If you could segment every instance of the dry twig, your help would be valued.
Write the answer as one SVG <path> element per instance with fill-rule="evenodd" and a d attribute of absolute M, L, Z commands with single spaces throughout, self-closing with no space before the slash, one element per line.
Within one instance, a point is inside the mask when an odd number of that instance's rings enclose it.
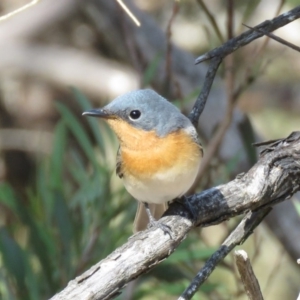
<path fill-rule="evenodd" d="M 172 14 L 167 26 L 166 37 L 167 44 L 166 49 L 166 57 L 165 61 L 166 61 L 165 69 L 164 88 L 165 92 L 164 94 L 168 95 L 170 92 L 170 88 L 172 81 L 172 53 L 172 44 L 171 40 L 172 32 L 171 28 L 177 14 L 178 14 L 179 10 L 179 5 L 176 1 L 173 3 L 173 7 Z"/>
<path fill-rule="evenodd" d="M 254 273 L 249 259 L 247 253 L 243 250 L 237 250 L 239 251 L 235 251 L 235 254 L 236 264 L 242 280 L 244 287 L 245 290 L 248 296 L 249 300 L 263 300 L 263 296 L 260 288 L 259 283 Z"/>
<path fill-rule="evenodd" d="M 211 12 L 208 8 L 207 5 L 202 1 L 204 0 L 197 0 L 197 2 L 199 5 L 204 11 L 216 34 L 221 43 L 225 42 L 224 41 L 224 40 L 219 27 L 215 19 L 215 18 Z"/>
<path fill-rule="evenodd" d="M 212 59 L 209 65 L 209 66 L 205 79 L 203 86 L 199 95 L 190 114 L 189 113 L 189 117 L 194 126 L 197 128 L 200 115 L 201 115 L 205 107 L 206 102 L 209 94 L 219 66 L 221 62 L 221 58 L 215 57 L 217 58 Z"/>
<path fill-rule="evenodd" d="M 188 288 L 185 290 L 178 300 L 190 300 L 197 291 L 201 285 L 209 276 L 220 261 L 225 258 L 230 251 L 236 246 L 244 242 L 244 241 L 253 231 L 270 211 L 270 208 L 265 208 L 256 213 L 254 212 L 252 213 L 250 212 L 245 216 L 237 227 L 228 237 L 222 244 L 218 250 L 208 259 L 203 267 L 192 281 Z M 258 297 L 257 300 L 261 300 Z"/>
<path fill-rule="evenodd" d="M 199 63 L 211 58 L 211 60 L 204 84 L 200 94 L 196 101 L 192 111 L 189 116 L 193 124 L 197 127 L 199 117 L 204 109 L 211 87 L 214 77 L 223 58 L 224 58 L 239 48 L 264 35 L 261 31 L 266 32 L 274 30 L 300 17 L 300 5 L 294 9 L 277 17 L 270 21 L 266 21 L 256 26 L 252 29 L 236 37 L 231 39 L 220 47 L 216 48 L 197 58 L 195 63 Z M 210 142 L 206 150 L 206 154 L 203 159 L 200 170 L 198 174 L 196 182 L 205 174 L 213 157 L 214 157 L 225 134 L 231 123 L 234 106 L 239 93 L 233 91 L 233 76 L 231 72 L 232 62 L 232 58 L 226 61 L 228 71 L 230 72 L 227 82 L 228 102 L 226 113 L 224 118 Z M 231 31 L 229 27 L 228 31 L 229 35 Z M 229 9 L 229 14 L 232 12 Z"/>
<path fill-rule="evenodd" d="M 40 0 L 34 0 L 29 3 L 9 13 L 5 15 L 0 17 L 0 22 L 8 19 L 20 13 L 33 6 L 37 4 Z"/>
<path fill-rule="evenodd" d="M 242 34 L 226 42 L 221 46 L 210 51 L 198 57 L 195 62 L 197 64 L 209 59 L 216 57 L 222 58 L 237 50 L 239 48 L 244 46 L 248 44 L 254 40 L 264 35 L 265 34 L 261 32 L 270 32 L 275 30 L 299 18 L 300 16 L 300 6 L 299 6 L 271 20 L 267 20 Z"/>
<path fill-rule="evenodd" d="M 116 0 L 122 8 L 133 21 L 138 27 L 141 25 L 139 21 L 131 11 L 123 2 L 122 0 Z"/>
<path fill-rule="evenodd" d="M 271 33 L 264 31 L 260 29 L 256 29 L 245 24 L 242 24 L 246 27 L 250 29 L 256 30 L 262 33 L 272 39 L 290 48 L 299 52 L 300 52 L 300 47 L 295 45 L 295 44 L 289 42 Z"/>

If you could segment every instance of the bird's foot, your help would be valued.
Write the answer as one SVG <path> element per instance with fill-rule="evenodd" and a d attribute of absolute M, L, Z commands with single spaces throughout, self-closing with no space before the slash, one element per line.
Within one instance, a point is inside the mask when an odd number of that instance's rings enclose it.
<path fill-rule="evenodd" d="M 161 229 L 164 233 L 169 235 L 171 239 L 173 239 L 172 234 L 172 232 L 171 227 L 165 224 L 158 221 L 153 217 L 149 208 L 149 207 L 148 203 L 144 202 L 145 208 L 147 214 L 149 219 L 148 228 L 152 228 L 155 227 Z"/>
<path fill-rule="evenodd" d="M 150 220 L 147 227 L 150 228 L 151 228 L 155 227 L 160 229 L 165 233 L 163 234 L 167 234 L 169 235 L 171 239 L 173 239 L 172 234 L 172 232 L 171 227 L 154 219 L 152 220 Z"/>

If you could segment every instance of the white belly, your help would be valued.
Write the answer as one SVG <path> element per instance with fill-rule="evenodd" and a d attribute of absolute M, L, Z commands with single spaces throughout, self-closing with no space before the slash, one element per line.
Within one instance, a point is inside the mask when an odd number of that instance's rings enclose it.
<path fill-rule="evenodd" d="M 123 177 L 123 181 L 126 189 L 136 200 L 143 202 L 161 204 L 170 201 L 185 194 L 193 184 L 196 178 L 199 168 L 200 162 L 199 158 L 199 163 L 193 164 L 188 168 L 181 169 L 177 167 L 174 167 L 168 171 L 157 173 L 150 179 L 145 179 L 139 180 L 130 176 Z"/>

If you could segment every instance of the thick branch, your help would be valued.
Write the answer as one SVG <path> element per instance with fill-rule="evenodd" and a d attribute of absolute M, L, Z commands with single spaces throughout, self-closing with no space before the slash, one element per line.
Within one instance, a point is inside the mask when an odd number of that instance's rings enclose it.
<path fill-rule="evenodd" d="M 269 144 L 264 144 L 264 149 L 258 162 L 245 174 L 226 184 L 202 192 L 189 197 L 190 202 L 198 214 L 197 220 L 193 221 L 189 213 L 181 204 L 176 202 L 172 204 L 161 221 L 168 225 L 173 232 L 173 239 L 166 235 L 158 228 L 153 228 L 138 233 L 130 238 L 127 243 L 117 249 L 110 255 L 71 282 L 63 291 L 52 298 L 52 300 L 65 299 L 110 299 L 119 293 L 122 288 L 130 281 L 136 278 L 143 273 L 147 272 L 171 254 L 181 242 L 193 225 L 204 226 L 219 223 L 229 218 L 246 212 L 250 210 L 259 210 L 290 198 L 296 192 L 300 189 L 300 132 L 292 133 L 288 138 Z"/>

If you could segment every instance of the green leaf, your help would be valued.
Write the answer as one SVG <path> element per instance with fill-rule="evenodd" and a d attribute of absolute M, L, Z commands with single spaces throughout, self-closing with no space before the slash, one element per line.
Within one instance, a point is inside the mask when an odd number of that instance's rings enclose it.
<path fill-rule="evenodd" d="M 7 231 L 7 229 L 2 227 L 0 230 L 0 246 L 4 264 L 13 277 L 16 279 L 18 287 L 21 289 L 26 289 L 25 279 L 26 275 L 26 266 L 25 257 L 23 251 L 15 241 L 15 240 L 10 237 Z"/>
<path fill-rule="evenodd" d="M 57 190 L 55 197 L 54 218 L 57 226 L 59 230 L 61 247 L 60 251 L 61 255 L 61 262 L 62 269 L 67 273 L 68 279 L 74 270 L 71 269 L 72 255 L 73 228 L 70 216 L 69 211 L 64 198 L 61 193 Z"/>
<path fill-rule="evenodd" d="M 1 183 L 0 186 L 0 202 L 10 209 L 13 212 L 17 214 L 18 208 L 17 201 L 14 192 L 8 183 Z"/>
<path fill-rule="evenodd" d="M 52 187 L 57 188 L 62 188 L 63 183 L 62 174 L 63 176 L 64 157 L 66 148 L 67 138 L 67 130 L 66 125 L 64 122 L 60 121 L 57 125 L 55 129 L 55 135 L 53 146 L 53 150 L 51 158 L 50 173 L 50 180 Z"/>
<path fill-rule="evenodd" d="M 50 228 L 45 227 L 44 222 L 39 222 L 38 218 L 32 216 L 32 212 L 29 207 L 23 204 L 19 198 L 18 201 L 18 215 L 22 220 L 25 225 L 28 226 L 29 232 L 29 238 L 31 251 L 33 251 L 37 256 L 41 264 L 43 269 L 43 273 L 46 277 L 46 282 L 51 291 L 57 289 L 57 284 L 54 280 L 53 276 L 54 272 L 54 265 L 56 254 L 56 250 L 54 241 L 51 236 L 49 232 Z"/>

